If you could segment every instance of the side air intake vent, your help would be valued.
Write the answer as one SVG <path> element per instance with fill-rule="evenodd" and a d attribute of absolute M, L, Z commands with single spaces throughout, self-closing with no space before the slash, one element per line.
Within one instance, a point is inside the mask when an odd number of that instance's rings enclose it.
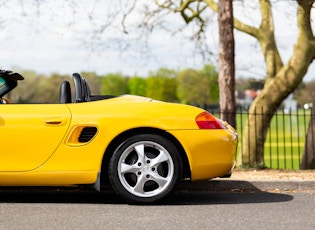
<path fill-rule="evenodd" d="M 94 137 L 97 132 L 97 128 L 95 127 L 87 127 L 83 128 L 80 134 L 79 139 L 78 139 L 80 143 L 84 143 L 88 142 Z"/>

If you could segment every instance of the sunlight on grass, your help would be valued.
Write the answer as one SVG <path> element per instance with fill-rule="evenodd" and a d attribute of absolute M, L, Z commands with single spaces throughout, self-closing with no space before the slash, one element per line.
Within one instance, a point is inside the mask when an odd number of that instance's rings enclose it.
<path fill-rule="evenodd" d="M 299 169 L 303 154 L 306 135 L 307 133 L 310 116 L 310 110 L 300 110 L 290 113 L 285 113 L 281 111 L 278 111 L 271 121 L 270 128 L 267 135 L 264 147 L 264 163 L 265 167 L 275 169 Z M 238 151 L 242 151 L 242 135 L 243 131 L 247 118 L 248 114 L 247 113 L 238 113 L 236 118 L 237 122 L 237 129 L 239 133 L 239 140 Z"/>

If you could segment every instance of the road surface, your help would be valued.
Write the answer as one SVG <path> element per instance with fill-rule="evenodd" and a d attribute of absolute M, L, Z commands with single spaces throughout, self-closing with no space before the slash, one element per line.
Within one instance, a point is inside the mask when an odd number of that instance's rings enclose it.
<path fill-rule="evenodd" d="M 127 204 L 111 191 L 100 192 L 88 191 L 79 192 L 75 190 L 16 190 L 0 189 L 0 230 L 39 229 L 125 229 L 129 230 L 138 229 L 190 229 L 268 229 L 315 229 L 315 193 L 309 192 L 291 192 L 283 193 L 254 191 L 250 192 L 232 191 L 221 192 L 199 191 L 178 191 L 167 201 L 158 205 L 140 206 Z"/>

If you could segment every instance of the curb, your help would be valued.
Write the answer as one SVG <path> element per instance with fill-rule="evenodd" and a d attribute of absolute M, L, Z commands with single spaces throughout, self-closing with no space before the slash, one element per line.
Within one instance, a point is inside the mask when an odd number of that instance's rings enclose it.
<path fill-rule="evenodd" d="M 251 191 L 276 190 L 285 191 L 289 190 L 300 191 L 304 191 L 315 190 L 315 180 L 307 180 L 299 181 L 295 180 L 291 181 L 285 180 L 271 180 L 266 181 L 252 180 L 246 181 L 238 180 L 216 179 L 212 179 L 214 180 L 192 182 L 186 181 L 180 184 L 178 190 L 205 191 L 213 191 L 236 190 L 253 190 Z"/>

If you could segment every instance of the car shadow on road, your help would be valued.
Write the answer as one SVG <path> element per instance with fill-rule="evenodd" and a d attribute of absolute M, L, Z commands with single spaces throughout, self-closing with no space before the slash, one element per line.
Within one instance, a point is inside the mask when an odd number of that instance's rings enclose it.
<path fill-rule="evenodd" d="M 100 192 L 88 190 L 81 190 L 73 188 L 22 188 L 0 188 L 0 203 L 58 203 L 101 204 L 126 204 L 126 202 L 117 195 L 112 190 L 108 189 Z M 262 203 L 287 202 L 295 198 L 291 195 L 282 193 L 268 192 L 264 192 L 254 188 L 245 190 L 231 189 L 221 189 L 217 190 L 213 189 L 209 189 L 197 190 L 186 186 L 186 188 L 181 187 L 173 194 L 163 201 L 155 205 L 195 205 L 228 204 Z"/>
<path fill-rule="evenodd" d="M 111 204 L 122 204 L 127 203 L 123 200 L 111 190 L 107 189 L 104 191 L 98 192 L 94 190 L 90 190 L 71 188 L 52 188 L 48 187 L 42 188 L 27 187 L 23 188 L 0 188 L 0 203 L 76 203 L 85 204 L 83 203 L 92 204 L 104 203 Z"/>
<path fill-rule="evenodd" d="M 285 193 L 281 193 L 275 189 L 278 192 L 267 191 L 263 191 L 254 186 L 251 182 L 245 181 L 213 180 L 215 181 L 204 181 L 196 182 L 192 183 L 188 182 L 180 184 L 178 191 L 174 194 L 168 202 L 179 205 L 180 204 L 186 204 L 184 205 L 193 204 L 231 204 L 254 203 L 264 203 L 281 202 L 285 202 L 293 200 L 295 198 L 293 196 Z"/>
<path fill-rule="evenodd" d="M 190 191 L 178 191 L 171 197 L 162 204 L 175 205 L 202 205 L 217 204 L 215 205 L 222 204 L 235 204 L 258 203 L 264 203 L 283 202 L 287 202 L 293 200 L 294 198 L 293 196 L 288 194 L 268 192 L 258 191 L 234 191 L 236 190 L 216 191 L 212 192 L 206 191 Z"/>

